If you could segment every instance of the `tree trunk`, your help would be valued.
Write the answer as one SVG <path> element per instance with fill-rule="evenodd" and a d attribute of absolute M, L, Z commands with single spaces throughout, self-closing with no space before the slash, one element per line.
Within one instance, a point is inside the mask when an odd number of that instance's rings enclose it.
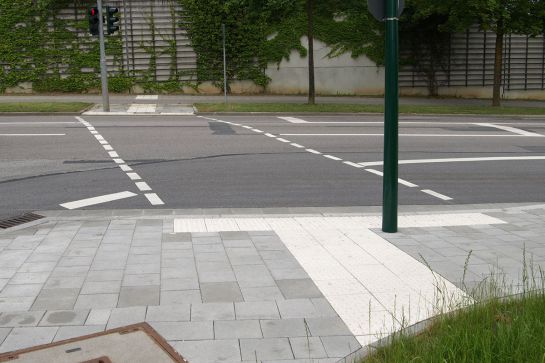
<path fill-rule="evenodd" d="M 313 40 L 314 42 L 313 33 L 313 10 L 314 0 L 307 0 L 307 6 L 308 28 L 308 46 L 309 78 L 308 104 L 315 105 L 315 84 L 314 61 L 314 47 Z"/>
<path fill-rule="evenodd" d="M 501 104 L 502 68 L 503 58 L 503 46 L 504 34 L 503 19 L 499 19 L 497 26 L 496 36 L 495 51 L 494 78 L 493 94 L 492 107 L 499 107 Z"/>

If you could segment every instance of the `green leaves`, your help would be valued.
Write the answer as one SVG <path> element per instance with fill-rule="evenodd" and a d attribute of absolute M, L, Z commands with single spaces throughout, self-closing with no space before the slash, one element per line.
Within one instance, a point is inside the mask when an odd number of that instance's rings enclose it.
<path fill-rule="evenodd" d="M 62 92 L 83 92 L 99 86 L 98 72 L 99 64 L 97 40 L 90 37 L 80 37 L 75 30 L 86 30 L 85 9 L 93 1 L 81 0 L 76 4 L 79 15 L 79 21 L 72 19 L 62 19 L 57 16 L 60 10 L 74 5 L 74 1 L 66 0 L 0 0 L 0 33 L 3 37 L 0 48 L 0 92 L 24 82 L 32 82 L 35 91 Z M 121 43 L 114 37 L 109 37 L 108 42 L 108 53 L 120 62 Z M 128 82 L 117 82 L 117 85 L 124 85 Z"/>

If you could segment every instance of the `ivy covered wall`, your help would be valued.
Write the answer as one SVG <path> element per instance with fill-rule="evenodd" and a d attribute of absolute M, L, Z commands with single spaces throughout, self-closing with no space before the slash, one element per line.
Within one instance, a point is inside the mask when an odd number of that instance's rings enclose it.
<path fill-rule="evenodd" d="M 11 87 L 15 87 L 26 82 L 32 83 L 32 90 L 39 92 L 82 92 L 99 88 L 99 79 L 97 75 L 99 67 L 98 41 L 87 35 L 88 24 L 86 13 L 91 1 L 47 0 L 0 0 L 0 33 L 2 37 L 0 44 L 0 93 Z M 114 91 L 120 92 L 128 90 L 131 86 L 131 79 L 125 75 L 122 65 L 121 41 L 119 37 L 109 37 L 107 51 L 114 64 L 119 64 L 119 71 L 111 75 L 110 88 Z"/>
<path fill-rule="evenodd" d="M 265 71 L 270 63 L 280 64 L 283 59 L 288 59 L 294 49 L 304 58 L 308 50 L 300 43 L 307 31 L 307 16 L 305 8 L 306 0 L 178 0 L 188 18 L 187 29 L 191 43 L 197 54 L 197 78 L 198 82 L 211 81 L 221 88 L 223 79 L 222 68 L 222 35 L 221 24 L 225 22 L 227 35 L 228 80 L 251 80 L 261 86 L 266 86 L 270 80 Z M 379 65 L 383 60 L 383 26 L 368 13 L 365 0 L 325 0 L 317 1 L 314 17 L 316 39 L 331 47 L 330 58 L 347 52 L 356 58 L 364 54 Z"/>
<path fill-rule="evenodd" d="M 267 67 L 289 58 L 294 49 L 304 58 L 306 50 L 300 42 L 306 31 L 305 0 L 167 0 L 161 1 L 151 0 L 144 6 L 134 6 L 138 15 L 145 19 L 144 29 L 133 30 L 133 24 L 121 21 L 121 32 L 107 38 L 107 50 L 110 66 L 110 90 L 123 93 L 136 85 L 149 92 L 177 92 L 188 86 L 196 88 L 200 83 L 210 81 L 221 88 L 223 83 L 223 64 L 221 24 L 225 22 L 227 34 L 228 80 L 249 80 L 264 87 L 271 81 L 266 72 Z M 0 32 L 4 40 L 0 43 L 0 93 L 27 82 L 35 92 L 84 92 L 97 90 L 100 86 L 98 40 L 88 34 L 87 9 L 96 2 L 90 0 L 0 0 Z M 328 0 L 318 2 L 315 14 L 316 38 L 331 47 L 330 57 L 349 52 L 354 58 L 364 54 L 380 64 L 382 52 L 381 25 L 369 16 L 364 2 L 357 0 Z M 157 29 L 154 8 L 172 16 L 173 29 Z M 169 63 L 168 76 L 157 75 L 160 63 Z M 191 53 L 180 47 L 190 47 L 196 54 L 196 64 L 191 63 Z M 111 0 L 112 5 L 121 6 L 136 2 Z M 186 45 L 179 32 L 187 33 L 190 43 Z M 135 46 L 146 57 L 135 56 Z M 131 31 L 130 38 L 121 33 Z M 132 48 L 132 55 L 128 49 L 127 42 Z"/>

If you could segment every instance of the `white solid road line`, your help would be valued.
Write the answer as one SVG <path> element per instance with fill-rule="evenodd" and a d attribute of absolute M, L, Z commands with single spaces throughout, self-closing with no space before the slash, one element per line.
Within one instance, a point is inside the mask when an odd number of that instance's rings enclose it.
<path fill-rule="evenodd" d="M 137 187 L 140 191 L 150 191 L 152 190 L 150 186 L 145 182 L 137 182 L 135 183 Z"/>
<path fill-rule="evenodd" d="M 149 193 L 145 194 L 146 197 L 151 204 L 155 206 L 156 205 L 164 205 L 164 203 L 159 197 L 156 193 Z"/>
<path fill-rule="evenodd" d="M 64 134 L 0 134 L 0 136 L 13 137 L 38 137 L 43 136 L 41 137 L 54 136 L 66 136 L 66 134 L 62 133 Z"/>
<path fill-rule="evenodd" d="M 62 124 L 78 124 L 78 122 L 44 122 L 23 121 L 19 122 L 0 122 L 0 126 L 4 126 L 4 125 L 8 126 L 15 125 L 35 125 Z"/>
<path fill-rule="evenodd" d="M 124 199 L 132 197 L 137 196 L 137 194 L 127 191 L 123 192 L 110 194 L 92 198 L 85 199 L 68 203 L 60 204 L 61 207 L 71 210 L 89 206 L 100 204 L 113 201 Z"/>
<path fill-rule="evenodd" d="M 415 188 L 419 186 L 404 179 L 398 178 L 398 183 L 411 188 Z M 364 170 L 376 175 L 383 177 L 384 176 L 383 172 L 373 169 L 364 169 Z"/>
<path fill-rule="evenodd" d="M 322 155 L 326 158 L 337 161 L 342 161 L 343 159 L 330 155 Z"/>
<path fill-rule="evenodd" d="M 483 134 L 399 134 L 399 137 L 537 137 L 535 136 L 531 136 L 516 134 L 501 134 L 497 135 Z M 280 136 L 305 136 L 320 137 L 327 136 L 325 137 L 336 136 L 341 136 L 345 137 L 348 136 L 371 137 L 375 137 L 384 136 L 384 133 L 377 133 L 375 134 L 280 134 Z"/>
<path fill-rule="evenodd" d="M 443 163 L 470 162 L 493 161 L 513 161 L 536 160 L 545 160 L 545 156 L 517 156 L 515 157 L 485 157 L 463 158 L 454 158 L 432 159 L 423 159 L 405 160 L 401 160 L 397 163 L 400 165 L 407 164 L 420 164 Z M 380 161 L 373 162 L 363 162 L 358 164 L 364 167 L 375 166 L 382 166 L 384 162 Z"/>
<path fill-rule="evenodd" d="M 449 201 L 453 199 L 449 197 L 431 190 L 422 190 L 422 192 L 423 192 L 430 195 L 445 201 Z"/>
<path fill-rule="evenodd" d="M 297 124 L 301 124 L 308 123 L 307 121 L 297 118 L 293 117 L 277 117 L 280 119 L 287 121 L 291 123 Z"/>
<path fill-rule="evenodd" d="M 530 137 L 544 137 L 543 135 L 535 133 L 512 127 L 507 126 L 503 126 L 490 123 L 476 123 L 475 125 L 494 128 L 502 130 L 513 133 L 517 135 L 525 136 Z"/>

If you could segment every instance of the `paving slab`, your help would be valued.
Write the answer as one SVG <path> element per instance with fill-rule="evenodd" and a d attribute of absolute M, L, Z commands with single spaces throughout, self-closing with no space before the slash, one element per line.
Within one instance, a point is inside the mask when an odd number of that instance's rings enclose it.
<path fill-rule="evenodd" d="M 493 268 L 503 277 L 513 280 L 513 290 L 520 288 L 519 280 L 526 257 L 545 269 L 545 218 L 545 205 L 497 205 L 401 208 L 399 234 L 385 234 L 380 231 L 380 217 L 375 208 L 312 208 L 187 210 L 46 212 L 51 227 L 21 229 L 8 233 L 0 231 L 0 348 L 4 351 L 90 333 L 135 322 L 148 321 L 183 355 L 193 362 L 225 361 L 230 362 L 335 362 L 384 335 L 385 322 L 421 297 L 431 296 L 437 277 L 458 300 L 470 299 L 471 290 Z M 424 298 L 408 319 L 414 322 L 427 318 L 430 302 Z M 390 323 L 389 330 L 401 327 Z M 461 281 L 465 269 L 466 282 Z"/>

